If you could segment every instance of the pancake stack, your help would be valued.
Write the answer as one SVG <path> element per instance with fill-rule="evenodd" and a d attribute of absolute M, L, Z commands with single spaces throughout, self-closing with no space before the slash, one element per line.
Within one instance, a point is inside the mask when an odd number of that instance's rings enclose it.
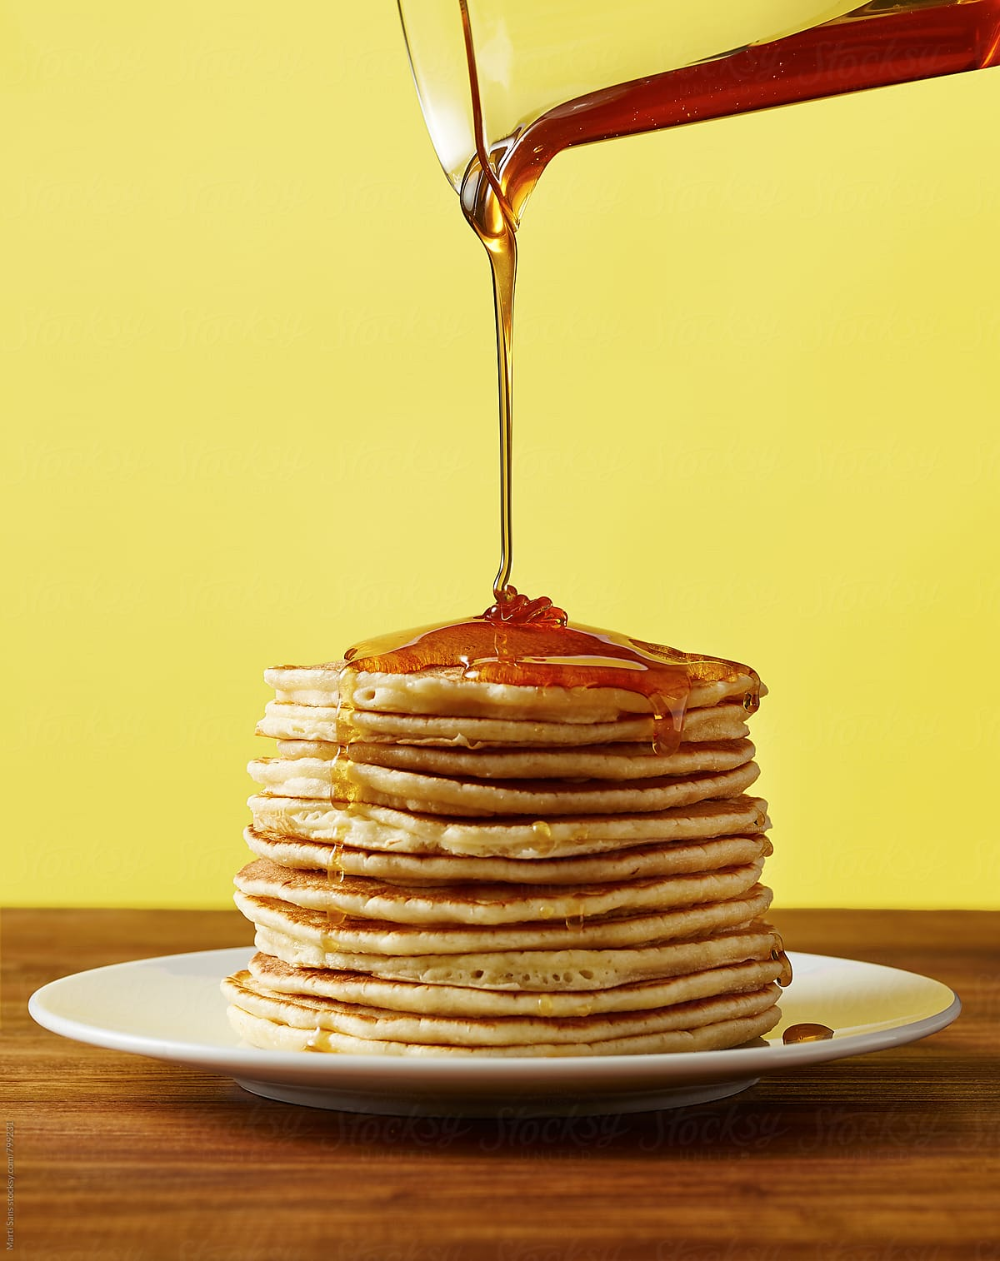
<path fill-rule="evenodd" d="M 470 681 L 457 669 L 435 668 L 408 675 L 364 673 L 341 663 L 310 668 L 278 667 L 264 674 L 276 693 L 257 732 L 277 740 L 277 756 L 250 763 L 258 788 L 245 838 L 255 857 L 236 877 L 236 904 L 255 926 L 257 951 L 248 967 L 223 982 L 231 1023 L 246 1042 L 265 1048 L 417 1056 L 555 1056 L 689 1051 L 736 1046 L 767 1032 L 780 1019 L 776 1003 L 788 966 L 777 934 L 762 919 L 772 895 L 759 881 L 769 845 L 765 801 L 746 794 L 759 775 L 745 722 L 755 678 L 693 683 L 676 752 L 658 752 L 649 702 L 641 694 L 612 688 L 528 687 Z"/>

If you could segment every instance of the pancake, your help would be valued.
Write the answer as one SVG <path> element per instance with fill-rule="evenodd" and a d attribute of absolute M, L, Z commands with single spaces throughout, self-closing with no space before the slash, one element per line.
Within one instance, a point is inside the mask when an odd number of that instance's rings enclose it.
<path fill-rule="evenodd" d="M 763 866 L 763 858 L 754 863 L 707 872 L 570 886 L 537 884 L 512 886 L 503 883 L 403 886 L 344 874 L 284 869 L 267 859 L 258 859 L 242 868 L 235 878 L 236 888 L 246 895 L 271 901 L 280 900 L 295 907 L 399 925 L 467 925 L 482 928 L 550 921 L 594 921 L 721 901 L 742 895 L 756 885 Z"/>
<path fill-rule="evenodd" d="M 770 946 L 763 957 L 703 970 L 699 972 L 595 990 L 541 994 L 392 981 L 357 973 L 291 967 L 283 961 L 263 953 L 253 955 L 247 970 L 257 985 L 273 994 L 311 995 L 369 1007 L 455 1017 L 521 1016 L 580 1017 L 601 1013 L 649 1010 L 699 998 L 756 990 L 777 980 L 782 965 L 770 958 Z"/>
<path fill-rule="evenodd" d="M 708 935 L 712 930 L 749 923 L 767 910 L 772 895 L 764 886 L 756 885 L 742 896 L 716 902 L 612 919 L 547 921 L 473 927 L 462 923 L 410 924 L 359 918 L 330 920 L 325 912 L 300 908 L 275 897 L 260 897 L 237 891 L 233 898 L 238 908 L 252 922 L 320 946 L 325 950 L 382 955 L 457 954 L 537 950 L 545 953 L 573 948 L 590 949 L 636 946 L 697 935 Z"/>
<path fill-rule="evenodd" d="M 654 754 L 651 744 L 628 743 L 556 750 L 539 748 L 457 750 L 418 746 L 354 742 L 346 753 L 352 763 L 462 779 L 519 780 L 545 779 L 623 781 L 732 769 L 751 760 L 755 750 L 748 739 L 684 744 L 671 754 Z M 278 741 L 279 760 L 315 758 L 327 761 L 338 759 L 344 751 L 339 744 L 325 742 Z"/>
<path fill-rule="evenodd" d="M 614 781 L 586 780 L 579 783 L 560 781 L 473 781 L 426 775 L 346 761 L 338 770 L 346 782 L 342 785 L 334 783 L 334 771 L 328 758 L 260 759 L 250 762 L 248 770 L 267 795 L 329 800 L 332 795 L 349 790 L 354 801 L 412 811 L 463 817 L 516 814 L 540 817 L 587 813 L 612 814 L 659 810 L 743 793 L 760 775 L 749 749 L 733 755 L 743 759 L 734 769 L 645 780 L 639 785 L 617 785 Z"/>
<path fill-rule="evenodd" d="M 564 885 L 709 871 L 758 861 L 772 854 L 771 842 L 763 835 L 723 836 L 706 840 L 634 846 L 623 850 L 609 850 L 605 854 L 533 859 L 392 853 L 345 847 L 341 842 L 331 844 L 308 841 L 279 833 L 259 833 L 248 827 L 243 836 L 252 852 L 286 869 L 335 871 L 413 886 L 490 881 L 520 885 L 538 883 Z"/>
<path fill-rule="evenodd" d="M 652 717 L 636 716 L 603 723 L 532 722 L 508 718 L 483 718 L 401 714 L 352 709 L 349 722 L 362 740 L 400 745 L 427 745 L 480 748 L 588 746 L 622 742 L 651 744 L 654 734 Z M 271 700 L 265 707 L 265 716 L 257 725 L 257 734 L 287 741 L 301 740 L 339 743 L 346 715 L 336 706 L 303 705 Z M 745 708 L 738 701 L 707 708 L 686 710 L 681 742 L 745 738 L 748 733 Z"/>
<path fill-rule="evenodd" d="M 469 1055 L 515 1057 L 590 1056 L 692 1052 L 717 1049 L 742 1045 L 770 1031 L 780 1020 L 780 1010 L 773 1001 L 760 1012 L 691 1028 L 655 1032 L 591 1042 L 477 1046 L 463 1045 L 422 1044 L 356 1037 L 315 1026 L 310 1028 L 292 1026 L 253 1014 L 234 1004 L 227 1009 L 230 1023 L 243 1040 L 262 1049 L 332 1052 L 343 1054 L 411 1056 Z M 697 1014 L 692 1012 L 690 1019 L 697 1019 Z"/>
<path fill-rule="evenodd" d="M 529 822 L 518 818 L 490 820 L 445 818 L 362 803 L 343 803 L 301 798 L 281 798 L 258 795 L 248 799 L 256 832 L 385 852 L 535 859 L 594 854 L 650 843 L 715 837 L 761 831 L 767 826 L 766 802 L 743 794 L 633 815 L 554 817 Z"/>
<path fill-rule="evenodd" d="M 638 691 L 600 687 L 531 687 L 466 679 L 460 667 L 441 667 L 405 675 L 364 672 L 352 673 L 349 704 L 354 711 L 380 711 L 385 713 L 461 717 L 509 718 L 521 721 L 563 722 L 572 724 L 613 722 L 624 716 L 651 714 L 650 700 Z M 344 661 L 315 667 L 280 666 L 265 671 L 265 681 L 275 689 L 277 701 L 336 709 L 340 700 Z M 752 676 L 740 674 L 730 680 L 708 681 L 693 680 L 686 708 L 691 709 L 714 707 L 729 699 L 743 700 L 758 684 Z"/>
<path fill-rule="evenodd" d="M 686 1031 L 736 1018 L 752 1017 L 773 1008 L 779 992 L 775 985 L 765 985 L 752 990 L 684 1000 L 671 1005 L 647 1009 L 561 1017 L 534 1015 L 486 1016 L 467 1015 L 459 1017 L 414 1013 L 341 1002 L 336 999 L 308 994 L 293 995 L 270 991 L 245 970 L 224 981 L 222 990 L 232 1004 L 248 1014 L 305 1031 L 321 1031 L 358 1040 L 470 1048 L 573 1045 L 625 1040 L 667 1032 Z"/>
<path fill-rule="evenodd" d="M 457 955 L 394 956 L 343 952 L 324 942 L 321 937 L 294 936 L 266 925 L 258 925 L 254 941 L 259 951 L 297 968 L 324 969 L 379 978 L 439 986 L 460 986 L 469 990 L 520 991 L 534 993 L 580 992 L 675 976 L 746 960 L 769 958 L 780 949 L 780 938 L 768 925 L 751 921 L 731 929 L 708 925 L 702 935 L 635 948 L 499 951 Z"/>

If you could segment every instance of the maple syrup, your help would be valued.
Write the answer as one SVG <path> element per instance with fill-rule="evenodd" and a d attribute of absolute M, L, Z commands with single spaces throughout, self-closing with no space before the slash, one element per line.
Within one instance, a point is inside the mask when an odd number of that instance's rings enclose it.
<path fill-rule="evenodd" d="M 783 1031 L 782 1042 L 787 1045 L 821 1041 L 832 1039 L 834 1035 L 834 1030 L 822 1024 L 812 1023 L 800 1023 L 788 1027 Z"/>

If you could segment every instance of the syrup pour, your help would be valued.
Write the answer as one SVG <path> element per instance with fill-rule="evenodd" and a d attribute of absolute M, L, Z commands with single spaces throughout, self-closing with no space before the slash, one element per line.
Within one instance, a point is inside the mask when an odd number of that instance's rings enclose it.
<path fill-rule="evenodd" d="M 782 1034 L 782 1042 L 787 1045 L 821 1041 L 832 1039 L 834 1035 L 834 1030 L 825 1025 L 813 1023 L 801 1023 L 787 1027 Z"/>

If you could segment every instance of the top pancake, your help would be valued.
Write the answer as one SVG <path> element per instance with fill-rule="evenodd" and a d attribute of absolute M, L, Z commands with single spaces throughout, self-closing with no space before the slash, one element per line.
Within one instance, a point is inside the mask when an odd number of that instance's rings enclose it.
<path fill-rule="evenodd" d="M 404 675 L 352 671 L 349 702 L 353 710 L 453 718 L 470 717 L 578 724 L 609 723 L 630 715 L 651 715 L 651 700 L 637 691 L 598 687 L 518 686 L 467 679 L 460 667 L 438 667 Z M 278 702 L 337 709 L 346 663 L 339 662 L 313 667 L 280 666 L 265 671 L 265 681 L 274 688 Z M 753 692 L 757 681 L 749 675 L 738 674 L 733 680 L 705 682 L 693 679 L 687 705 L 689 709 L 716 706 L 728 698 L 742 699 Z"/>

